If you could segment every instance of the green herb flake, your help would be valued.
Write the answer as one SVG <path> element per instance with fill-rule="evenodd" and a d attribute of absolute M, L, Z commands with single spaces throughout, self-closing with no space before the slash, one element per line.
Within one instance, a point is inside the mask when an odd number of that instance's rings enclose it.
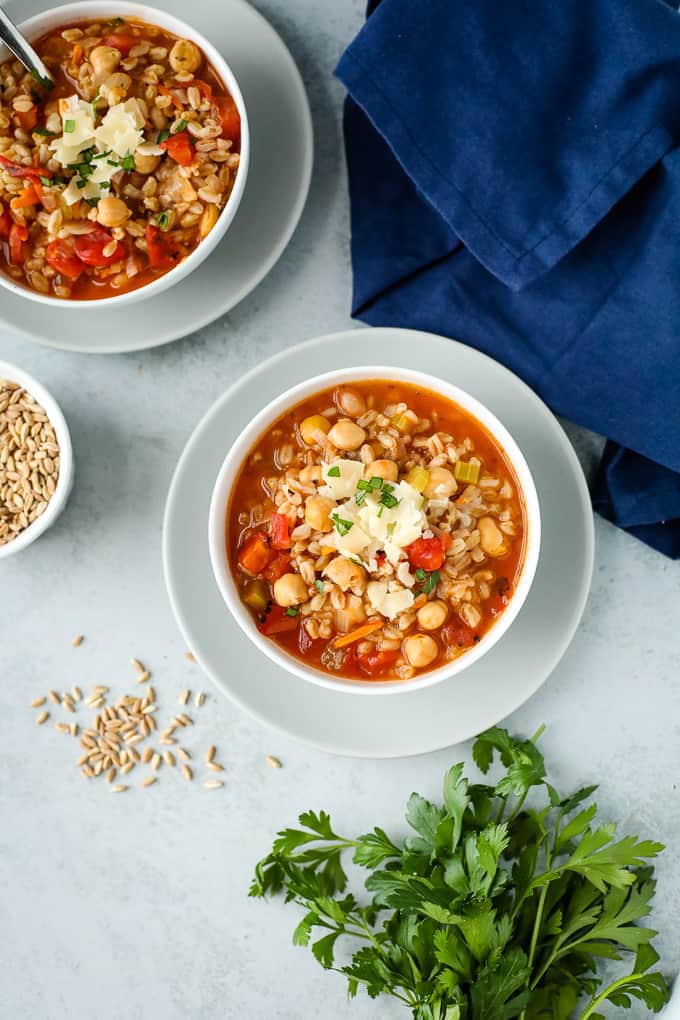
<path fill-rule="evenodd" d="M 438 570 L 436 570 L 431 573 L 425 575 L 425 578 L 419 578 L 419 580 L 425 580 L 421 590 L 423 594 L 428 595 L 435 591 L 439 583 L 440 578 L 440 574 Z"/>
<path fill-rule="evenodd" d="M 394 508 L 400 504 L 400 500 L 392 495 L 390 491 L 382 490 L 380 497 L 380 503 L 386 508 L 390 509 Z"/>
<path fill-rule="evenodd" d="M 73 133 L 75 130 L 76 124 L 75 120 L 71 119 L 66 119 L 63 125 L 63 129 L 64 133 Z"/>
<path fill-rule="evenodd" d="M 167 211 L 164 211 L 156 216 L 156 222 L 160 229 L 165 232 L 169 229 L 169 215 Z"/>
<path fill-rule="evenodd" d="M 166 140 L 170 137 L 170 131 L 166 129 L 162 129 L 158 134 L 157 139 L 157 144 L 159 144 Z"/>
<path fill-rule="evenodd" d="M 340 468 L 337 464 L 328 469 L 327 474 L 328 477 L 340 477 Z"/>
<path fill-rule="evenodd" d="M 134 171 L 135 167 L 135 163 L 133 154 L 128 153 L 123 158 L 120 165 L 123 170 L 128 171 Z"/>
<path fill-rule="evenodd" d="M 43 137 L 54 137 L 54 132 L 50 131 L 43 127 L 37 127 L 32 129 L 32 133 Z"/>
<path fill-rule="evenodd" d="M 331 515 L 331 519 L 334 523 L 336 529 L 340 536 L 342 537 L 349 533 L 349 532 L 353 526 L 354 522 L 340 518 L 339 514 L 336 513 Z"/>
<path fill-rule="evenodd" d="M 297 617 L 299 610 L 297 607 L 293 607 L 291 606 L 286 609 L 285 615 L 289 617 Z"/>
<path fill-rule="evenodd" d="M 371 490 L 378 490 L 382 488 L 384 480 L 378 476 L 372 476 L 368 483 Z"/>
<path fill-rule="evenodd" d="M 187 126 L 187 119 L 181 119 L 175 127 L 172 133 L 177 134 L 184 130 Z"/>
<path fill-rule="evenodd" d="M 417 568 L 415 572 L 415 576 L 418 581 L 422 582 L 426 580 L 428 576 L 427 572 L 422 568 Z"/>
<path fill-rule="evenodd" d="M 320 594 L 324 592 L 324 585 L 322 581 L 318 579 L 315 579 L 314 584 L 314 586 L 316 589 Z"/>
<path fill-rule="evenodd" d="M 409 1007 L 403 1014 L 417 1020 L 597 1020 L 608 1002 L 619 1010 L 640 1004 L 632 1013 L 659 1012 L 670 997 L 652 941 L 656 933 L 644 924 L 655 890 L 653 860 L 665 848 L 657 842 L 616 833 L 616 825 L 599 821 L 597 806 L 588 802 L 597 788 L 590 785 L 563 799 L 547 779 L 545 761 L 537 745 L 542 729 L 530 741 L 516 737 L 497 726 L 477 737 L 471 754 L 484 775 L 494 766 L 492 783 L 468 782 L 461 762 L 444 775 L 441 799 L 436 804 L 413 792 L 405 816 L 411 833 L 404 839 L 391 838 L 381 826 L 351 838 L 336 832 L 326 811 L 303 811 L 296 826 L 280 829 L 269 854 L 257 864 L 249 895 L 281 898 L 302 910 L 293 938 L 295 945 L 309 946 L 320 965 L 344 973 L 351 998 L 362 988 L 372 998 L 389 995 Z M 369 873 L 363 885 L 369 896 L 349 893 L 345 857 Z"/>

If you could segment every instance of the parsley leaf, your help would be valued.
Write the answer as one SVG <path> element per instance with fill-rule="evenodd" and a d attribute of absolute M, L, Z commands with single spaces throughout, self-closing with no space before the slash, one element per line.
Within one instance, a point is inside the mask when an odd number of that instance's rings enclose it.
<path fill-rule="evenodd" d="M 337 464 L 328 469 L 327 474 L 328 477 L 340 477 L 340 468 Z"/>
<path fill-rule="evenodd" d="M 341 537 L 346 535 L 352 528 L 354 522 L 341 518 L 338 513 L 330 514 L 333 522 L 337 531 Z"/>
<path fill-rule="evenodd" d="M 546 779 L 545 763 L 535 741 L 516 738 L 497 726 L 476 739 L 472 757 L 485 774 L 499 757 L 502 771 L 494 784 L 469 783 L 462 764 L 454 765 L 445 775 L 441 806 L 415 793 L 408 800 L 407 821 L 412 833 L 400 842 L 378 827 L 351 840 L 336 833 L 326 812 L 301 814 L 298 827 L 280 831 L 269 854 L 256 866 L 251 896 L 283 895 L 304 911 L 292 937 L 296 945 L 308 946 L 324 969 L 336 968 L 346 976 L 350 998 L 363 987 L 370 997 L 388 994 L 407 1004 L 416 1020 L 602 1020 L 601 1006 L 628 1008 L 636 1001 L 658 1013 L 670 997 L 652 943 L 655 931 L 641 923 L 650 911 L 655 889 L 651 862 L 663 848 L 659 843 L 628 835 L 616 839 L 614 825 L 599 822 L 591 785 L 563 799 Z M 369 871 L 364 885 L 370 897 L 360 902 L 346 892 L 347 878 L 341 859 L 351 853 L 354 864 Z M 612 965 L 622 966 L 623 953 L 635 956 L 625 973 L 613 973 Z M 608 962 L 606 987 L 598 970 L 601 959 Z"/>

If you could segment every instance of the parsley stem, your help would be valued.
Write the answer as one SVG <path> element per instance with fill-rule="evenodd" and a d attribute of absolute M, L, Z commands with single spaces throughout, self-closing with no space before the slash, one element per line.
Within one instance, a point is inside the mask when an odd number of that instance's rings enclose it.
<path fill-rule="evenodd" d="M 593 998 L 581 1015 L 579 1020 L 588 1020 L 593 1014 L 596 1008 L 606 1002 L 612 992 L 627 985 L 643 979 L 645 976 L 644 972 L 640 972 L 627 975 L 613 982 L 606 988 L 595 998 Z"/>

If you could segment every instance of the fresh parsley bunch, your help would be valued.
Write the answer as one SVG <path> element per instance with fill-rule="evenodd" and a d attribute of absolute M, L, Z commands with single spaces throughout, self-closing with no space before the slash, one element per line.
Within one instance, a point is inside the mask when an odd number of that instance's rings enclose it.
<path fill-rule="evenodd" d="M 615 838 L 616 825 L 596 822 L 597 804 L 585 805 L 597 787 L 586 787 L 563 799 L 547 781 L 544 760 L 536 745 L 540 732 L 531 740 L 514 739 L 505 729 L 493 728 L 476 739 L 472 757 L 486 775 L 497 751 L 505 771 L 495 786 L 469 783 L 458 763 L 444 777 L 443 805 L 435 805 L 415 793 L 409 798 L 406 819 L 414 834 L 396 843 L 380 828 L 353 840 L 335 834 L 328 814 L 308 812 L 299 817 L 301 828 L 280 831 L 270 854 L 257 865 L 250 895 L 261 897 L 280 892 L 306 910 L 292 937 L 296 945 L 309 945 L 322 967 L 346 974 L 351 997 L 362 985 L 372 998 L 384 993 L 403 1000 L 417 1020 L 603 1020 L 599 1009 L 605 1002 L 627 1009 L 635 998 L 657 1013 L 669 998 L 663 975 L 649 970 L 659 959 L 650 942 L 656 932 L 637 923 L 649 913 L 655 885 L 649 861 L 665 848 L 660 844 L 630 836 Z M 342 858 L 349 851 L 355 864 L 370 871 L 364 885 L 373 898 L 362 904 L 348 892 Z M 628 959 L 624 974 L 605 987 L 598 970 L 599 961 L 619 962 Z M 347 966 L 334 967 L 335 944 L 342 938 L 358 946 Z"/>

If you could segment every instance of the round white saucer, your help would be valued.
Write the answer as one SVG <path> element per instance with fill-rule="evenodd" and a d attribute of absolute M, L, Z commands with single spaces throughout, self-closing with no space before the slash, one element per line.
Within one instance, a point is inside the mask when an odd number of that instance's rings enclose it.
<path fill-rule="evenodd" d="M 187 21 L 210 39 L 232 67 L 241 87 L 248 112 L 251 135 L 251 155 L 249 173 L 241 206 L 222 243 L 189 278 L 148 301 L 120 308 L 71 311 L 42 306 L 4 290 L 0 304 L 0 323 L 29 339 L 57 348 L 93 353 L 118 353 L 158 346 L 198 330 L 229 310 L 253 290 L 280 258 L 299 221 L 309 190 L 313 158 L 313 137 L 311 116 L 304 85 L 289 51 L 271 25 L 244 0 L 193 0 L 189 8 L 179 0 L 163 0 L 163 9 Z M 56 4 L 48 0 L 13 0 L 7 6 L 9 14 L 19 21 Z"/>
<path fill-rule="evenodd" d="M 593 518 L 585 478 L 571 445 L 552 413 L 522 381 L 493 360 L 460 343 L 417 331 L 383 328 L 358 329 L 312 340 L 288 350 L 250 372 L 213 405 L 191 437 L 179 461 L 170 488 L 164 522 L 163 553 L 166 582 L 173 610 L 189 647 L 220 690 L 261 721 L 297 739 L 335 753 L 367 757 L 396 757 L 432 751 L 466 740 L 513 712 L 541 686 L 567 649 L 585 607 L 593 567 Z M 248 420 L 275 395 L 307 378 L 342 366 L 380 364 L 419 369 L 455 383 L 483 402 L 504 423 L 521 447 L 534 477 L 541 505 L 542 547 L 537 573 L 526 603 L 509 631 L 484 658 L 448 682 L 383 698 L 359 698 L 312 685 L 280 669 L 256 650 L 232 619 L 220 595 L 211 570 L 207 534 L 208 512 L 214 481 L 229 446 Z"/>

